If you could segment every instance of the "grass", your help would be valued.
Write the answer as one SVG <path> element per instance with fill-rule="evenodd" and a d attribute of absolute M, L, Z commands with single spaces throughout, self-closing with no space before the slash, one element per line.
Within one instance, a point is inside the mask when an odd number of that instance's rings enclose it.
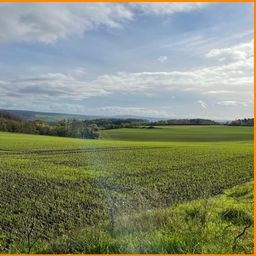
<path fill-rule="evenodd" d="M 242 127 L 217 127 L 190 127 L 163 127 L 159 129 L 129 129 L 104 131 L 102 137 L 107 133 L 116 133 L 116 139 L 87 140 L 20 134 L 0 133 L 0 249 L 1 253 L 177 253 L 253 253 L 253 195 L 252 191 L 253 167 L 253 129 Z M 246 226 L 250 226 L 240 238 L 234 240 Z M 142 131 L 141 141 L 137 141 L 139 135 L 135 131 Z M 205 137 L 196 141 L 200 133 Z M 119 137 L 125 133 L 125 139 Z M 220 138 L 213 141 L 214 136 Z"/>

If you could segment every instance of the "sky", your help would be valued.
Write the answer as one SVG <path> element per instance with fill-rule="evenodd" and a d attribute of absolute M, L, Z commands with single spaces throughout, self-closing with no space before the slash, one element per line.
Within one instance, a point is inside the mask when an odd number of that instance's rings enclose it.
<path fill-rule="evenodd" d="M 0 3 L 0 108 L 103 116 L 132 115 L 148 117 L 177 118 L 208 118 L 221 120 L 253 117 L 253 32 L 253 3 L 186 3 L 175 3 Z"/>

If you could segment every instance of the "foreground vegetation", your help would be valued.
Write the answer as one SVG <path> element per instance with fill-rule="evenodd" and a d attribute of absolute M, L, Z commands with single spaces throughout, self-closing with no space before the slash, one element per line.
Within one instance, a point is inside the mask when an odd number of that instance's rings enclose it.
<path fill-rule="evenodd" d="M 0 133 L 0 188 L 0 252 L 5 253 L 218 253 L 253 253 L 253 247 L 253 164 L 253 129 L 248 127 L 184 127 L 180 129 L 171 127 L 158 129 L 120 129 L 105 131 L 101 134 L 102 140 L 89 140 L 31 135 Z"/>
<path fill-rule="evenodd" d="M 155 209 L 146 211 L 142 211 L 137 214 L 117 218 L 114 230 L 110 230 L 108 222 L 75 232 L 70 236 L 63 236 L 56 241 L 53 245 L 42 248 L 38 247 L 38 252 L 71 253 L 152 253 L 175 254 L 198 253 L 208 254 L 213 253 L 252 253 L 254 248 L 253 241 L 253 183 L 246 183 L 224 191 L 223 195 L 176 205 L 172 207 Z"/>

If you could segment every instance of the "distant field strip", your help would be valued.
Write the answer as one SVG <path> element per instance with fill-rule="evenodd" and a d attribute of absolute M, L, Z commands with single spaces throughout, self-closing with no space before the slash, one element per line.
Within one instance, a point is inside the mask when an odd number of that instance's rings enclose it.
<path fill-rule="evenodd" d="M 239 127 L 217 126 L 164 126 L 160 126 L 153 129 L 138 128 L 130 129 L 122 129 L 108 130 L 102 131 L 102 138 L 115 140 L 134 141 L 164 141 L 183 142 L 181 141 L 190 142 L 210 142 L 237 141 L 245 141 L 253 139 L 253 129 L 250 127 Z"/>

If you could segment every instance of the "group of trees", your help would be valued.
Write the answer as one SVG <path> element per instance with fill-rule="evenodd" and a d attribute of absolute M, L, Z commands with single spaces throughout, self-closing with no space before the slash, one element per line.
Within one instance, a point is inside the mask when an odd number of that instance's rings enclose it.
<path fill-rule="evenodd" d="M 220 124 L 216 122 L 208 119 L 172 119 L 170 120 L 161 120 L 156 122 L 150 123 L 153 125 L 215 125 Z"/>
<path fill-rule="evenodd" d="M 134 119 L 130 118 L 126 119 L 108 118 L 100 118 L 102 119 L 87 120 L 83 121 L 87 124 L 90 125 L 94 124 L 98 126 L 100 130 L 110 129 L 125 128 L 134 128 L 139 126 L 142 125 L 148 124 L 148 121 L 141 119 Z"/>
<path fill-rule="evenodd" d="M 0 131 L 12 132 L 33 134 L 46 135 L 81 138 L 88 139 L 97 139 L 99 136 L 99 130 L 106 129 L 125 128 L 129 128 L 136 127 L 141 124 L 146 122 L 144 120 L 132 119 L 112 119 L 110 118 L 106 119 L 84 120 L 84 121 L 73 119 L 75 120 L 64 120 L 53 123 L 49 123 L 38 120 L 32 121 L 24 120 L 13 115 L 7 112 L 0 111 Z"/>
<path fill-rule="evenodd" d="M 73 120 L 65 120 L 61 121 L 51 124 L 38 120 L 32 121 L 23 120 L 6 112 L 0 112 L 0 131 L 12 132 L 34 134 L 47 135 L 67 137 L 88 138 L 99 138 L 98 128 L 96 124 L 89 124 L 85 122 L 81 121 Z"/>
<path fill-rule="evenodd" d="M 48 135 L 66 137 L 84 138 L 91 139 L 95 139 L 99 137 L 99 130 L 96 124 L 87 124 L 86 122 L 77 120 L 63 120 L 53 124 L 49 124 L 41 121 L 36 121 L 32 122 L 35 126 L 38 133 L 38 134 L 43 135 Z"/>
<path fill-rule="evenodd" d="M 229 122 L 228 125 L 233 126 L 254 126 L 254 118 L 248 118 L 246 119 L 239 119 Z"/>

